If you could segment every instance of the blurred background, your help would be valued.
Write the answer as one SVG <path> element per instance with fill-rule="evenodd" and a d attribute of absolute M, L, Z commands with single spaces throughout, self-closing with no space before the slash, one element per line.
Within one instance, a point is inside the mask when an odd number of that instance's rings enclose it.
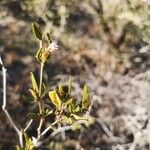
<path fill-rule="evenodd" d="M 84 83 L 88 84 L 92 105 L 92 110 L 91 115 L 96 118 L 96 122 L 87 130 L 69 136 L 67 142 L 72 146 L 68 149 L 103 150 L 123 150 L 127 149 L 134 150 L 150 150 L 150 127 L 149 122 L 150 96 L 150 4 L 150 0 L 56 0 L 0 0 L 0 52 L 7 70 L 7 89 L 8 109 L 18 126 L 24 127 L 27 122 L 28 118 L 22 116 L 26 116 L 28 110 L 32 110 L 31 104 L 27 102 L 29 98 L 28 88 L 31 86 L 29 80 L 29 75 L 31 71 L 38 75 L 39 65 L 34 57 L 39 45 L 31 31 L 31 22 L 36 21 L 44 32 L 50 32 L 54 40 L 58 41 L 59 49 L 54 54 L 46 66 L 44 76 L 48 86 L 52 88 L 60 82 L 66 84 L 70 75 L 73 77 L 73 92 L 80 97 Z M 11 128 L 7 119 L 0 108 L 0 149 L 3 150 L 15 149 L 17 142 L 17 137 L 15 131 Z M 2 104 L 2 80 L 0 77 L 0 104 Z M 58 142 L 57 149 L 62 149 L 62 143 Z M 33 133 L 35 129 L 31 129 Z"/>

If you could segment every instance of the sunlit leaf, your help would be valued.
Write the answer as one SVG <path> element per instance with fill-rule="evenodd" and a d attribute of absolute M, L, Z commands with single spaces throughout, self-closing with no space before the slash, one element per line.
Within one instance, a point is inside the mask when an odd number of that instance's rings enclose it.
<path fill-rule="evenodd" d="M 45 116 L 43 117 L 46 117 L 52 114 L 53 112 L 53 110 L 48 110 L 48 108 L 45 112 Z"/>
<path fill-rule="evenodd" d="M 72 85 L 71 76 L 70 76 L 68 84 L 68 94 L 70 97 Z"/>
<path fill-rule="evenodd" d="M 62 85 L 60 83 L 57 88 L 57 91 L 60 96 L 63 97 L 65 93 Z"/>
<path fill-rule="evenodd" d="M 59 111 L 61 107 L 61 101 L 56 91 L 54 90 L 55 91 L 50 91 L 49 94 L 49 96 L 52 102 L 56 107 Z"/>
<path fill-rule="evenodd" d="M 29 138 L 29 137 L 25 132 L 24 135 L 25 143 L 24 150 L 35 150 L 35 146 L 34 143 L 33 143 L 31 138 Z"/>
<path fill-rule="evenodd" d="M 16 150 L 23 150 L 25 149 L 21 148 L 18 144 L 16 147 Z"/>
<path fill-rule="evenodd" d="M 78 105 L 74 110 L 73 108 L 73 113 L 77 113 L 81 111 L 81 109 Z"/>
<path fill-rule="evenodd" d="M 33 33 L 37 39 L 38 38 L 40 40 L 42 40 L 42 33 L 40 29 L 36 23 L 32 23 L 32 29 Z"/>
<path fill-rule="evenodd" d="M 81 116 L 75 114 L 71 114 L 71 116 L 72 116 L 77 120 L 87 120 L 87 117 Z"/>
<path fill-rule="evenodd" d="M 73 100 L 73 98 L 69 99 L 64 103 L 67 105 L 71 104 Z"/>
<path fill-rule="evenodd" d="M 34 91 L 38 92 L 38 86 L 35 78 L 33 73 L 31 71 L 30 75 L 31 73 L 31 79 L 33 90 L 36 90 Z"/>
<path fill-rule="evenodd" d="M 82 126 L 79 124 L 74 124 L 73 123 L 72 128 L 73 131 L 80 130 Z"/>
<path fill-rule="evenodd" d="M 87 85 L 85 85 L 84 88 L 84 92 L 82 102 L 82 109 L 84 110 L 88 110 L 88 109 L 90 105 L 89 95 Z"/>
<path fill-rule="evenodd" d="M 37 94 L 34 90 L 30 89 L 29 90 L 29 91 L 34 99 L 35 100 L 39 99 L 38 98 Z"/>
<path fill-rule="evenodd" d="M 72 117 L 69 117 L 65 116 L 65 119 L 68 124 L 72 124 L 73 122 L 74 121 L 70 118 Z"/>

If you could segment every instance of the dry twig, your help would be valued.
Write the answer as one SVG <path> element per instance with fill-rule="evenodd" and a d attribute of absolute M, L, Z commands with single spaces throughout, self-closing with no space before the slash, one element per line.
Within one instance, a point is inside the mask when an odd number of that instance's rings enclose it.
<path fill-rule="evenodd" d="M 3 84 L 3 98 L 2 109 L 6 115 L 11 125 L 14 129 L 18 135 L 19 139 L 20 147 L 22 148 L 24 147 L 23 140 L 23 134 L 30 126 L 33 120 L 31 119 L 27 125 L 24 130 L 18 128 L 16 124 L 14 122 L 7 109 L 7 105 L 6 92 L 6 75 L 7 69 L 5 68 L 1 58 L 0 56 L 0 65 L 2 66 L 2 70 Z"/>

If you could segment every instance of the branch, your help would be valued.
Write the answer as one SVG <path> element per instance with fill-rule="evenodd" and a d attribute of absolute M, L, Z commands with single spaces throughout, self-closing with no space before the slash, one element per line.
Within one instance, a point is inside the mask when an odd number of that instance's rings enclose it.
<path fill-rule="evenodd" d="M 41 133 L 40 137 L 44 136 L 52 127 L 53 126 L 59 122 L 61 120 L 57 120 L 51 124 Z"/>
<path fill-rule="evenodd" d="M 60 127 L 51 134 L 50 137 L 53 137 L 58 134 L 58 133 L 67 131 L 72 129 L 73 127 L 71 124 L 70 126 Z"/>
<path fill-rule="evenodd" d="M 2 70 L 3 84 L 3 100 L 2 109 L 6 115 L 11 125 L 15 130 L 18 135 L 21 148 L 22 146 L 23 148 L 23 140 L 22 133 L 23 135 L 22 130 L 19 130 L 19 129 L 14 122 L 9 114 L 8 110 L 7 112 L 6 104 L 7 106 L 6 99 L 6 73 L 7 69 L 4 67 L 1 57 L 0 58 L 0 65 L 2 66 Z"/>
<path fill-rule="evenodd" d="M 31 119 L 28 123 L 26 127 L 25 127 L 23 131 L 26 132 L 32 123 L 33 121 L 33 119 Z"/>
<path fill-rule="evenodd" d="M 41 130 L 44 119 L 42 117 L 40 120 L 39 127 L 37 129 L 38 135 L 37 139 L 39 139 L 41 135 Z"/>

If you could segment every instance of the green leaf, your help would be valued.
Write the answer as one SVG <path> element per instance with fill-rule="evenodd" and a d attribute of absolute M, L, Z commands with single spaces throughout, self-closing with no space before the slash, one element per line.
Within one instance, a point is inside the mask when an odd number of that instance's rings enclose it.
<path fill-rule="evenodd" d="M 16 147 L 16 150 L 23 150 L 25 149 L 21 148 L 18 144 Z"/>
<path fill-rule="evenodd" d="M 71 116 L 72 116 L 77 120 L 87 120 L 87 117 L 81 116 L 75 114 L 71 114 Z"/>
<path fill-rule="evenodd" d="M 70 113 L 73 112 L 73 104 L 71 102 L 68 106 L 68 109 Z"/>
<path fill-rule="evenodd" d="M 69 98 L 71 99 L 66 100 L 65 104 L 68 105 L 72 103 L 73 99 L 74 98 Z"/>
<path fill-rule="evenodd" d="M 26 116 L 28 117 L 36 120 L 40 118 L 40 114 L 36 113 L 30 113 Z"/>
<path fill-rule="evenodd" d="M 29 91 L 36 102 L 38 99 L 38 95 L 37 94 L 34 90 L 30 89 L 29 90 Z"/>
<path fill-rule="evenodd" d="M 57 86 L 57 91 L 60 97 L 63 98 L 65 93 L 64 90 L 63 86 L 60 84 Z"/>
<path fill-rule="evenodd" d="M 44 118 L 45 117 L 46 117 L 52 114 L 53 114 L 53 110 L 48 110 L 48 108 L 45 112 Z"/>
<path fill-rule="evenodd" d="M 73 108 L 73 113 L 77 113 L 81 111 L 81 109 L 78 105 L 74 110 Z"/>
<path fill-rule="evenodd" d="M 24 150 L 35 150 L 35 145 L 33 143 L 31 138 L 29 138 L 29 137 L 25 132 L 24 135 L 25 143 Z"/>
<path fill-rule="evenodd" d="M 73 122 L 71 118 L 72 117 L 69 117 L 65 116 L 65 119 L 68 124 L 72 124 Z"/>
<path fill-rule="evenodd" d="M 42 40 L 42 33 L 37 24 L 38 23 L 32 23 L 32 29 L 33 33 L 37 39 L 38 38 L 40 40 Z"/>
<path fill-rule="evenodd" d="M 82 128 L 81 124 L 74 124 L 73 123 L 72 128 L 73 131 L 80 130 Z"/>
<path fill-rule="evenodd" d="M 49 96 L 52 102 L 56 107 L 59 111 L 61 108 L 61 101 L 56 91 L 54 90 L 55 91 L 50 91 L 49 94 Z"/>
<path fill-rule="evenodd" d="M 84 110 L 88 110 L 89 106 L 90 106 L 89 95 L 87 85 L 85 84 L 84 88 L 84 92 L 82 102 L 82 109 Z"/>
<path fill-rule="evenodd" d="M 51 37 L 49 33 L 47 33 L 47 37 L 50 44 L 52 43 L 52 41 Z"/>
<path fill-rule="evenodd" d="M 71 79 L 71 76 L 70 76 L 68 84 L 68 94 L 70 97 L 72 85 Z"/>
<path fill-rule="evenodd" d="M 34 91 L 38 92 L 38 87 L 34 74 L 31 72 L 30 71 L 31 76 L 31 80 L 33 89 Z"/>

